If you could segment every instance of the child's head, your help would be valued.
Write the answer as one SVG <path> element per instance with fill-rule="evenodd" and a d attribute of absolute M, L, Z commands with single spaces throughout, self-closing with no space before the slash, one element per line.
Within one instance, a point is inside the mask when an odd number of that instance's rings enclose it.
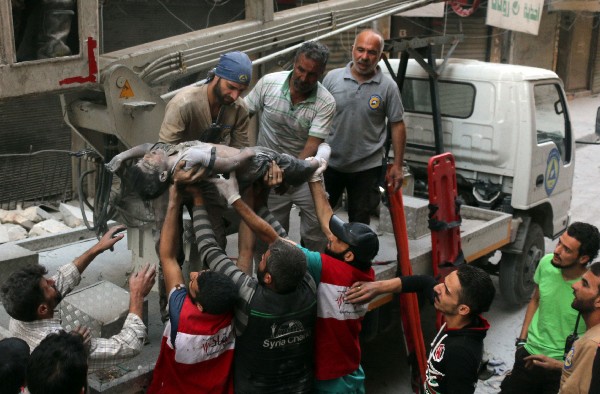
<path fill-rule="evenodd" d="M 238 298 L 238 289 L 232 280 L 224 274 L 212 271 L 206 270 L 199 272 L 190 272 L 190 280 L 189 296 L 195 303 L 201 306 L 204 313 L 215 314 L 225 314 L 233 309 Z"/>
<path fill-rule="evenodd" d="M 167 159 L 167 155 L 165 151 L 161 149 L 155 149 L 148 152 L 134 165 L 127 169 L 125 177 L 135 192 L 144 200 L 148 200 L 155 199 L 166 191 L 169 185 L 168 181 L 169 177 L 169 173 Z"/>

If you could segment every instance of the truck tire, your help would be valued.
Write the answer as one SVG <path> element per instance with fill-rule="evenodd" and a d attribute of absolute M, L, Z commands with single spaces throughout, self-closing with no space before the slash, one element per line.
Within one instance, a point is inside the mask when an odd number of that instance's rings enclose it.
<path fill-rule="evenodd" d="M 503 253 L 500 263 L 499 276 L 500 292 L 508 304 L 515 305 L 522 304 L 528 302 L 532 294 L 534 287 L 534 283 L 533 278 L 538 264 L 545 252 L 544 234 L 539 224 L 532 222 L 528 230 L 523 248 L 522 254 L 517 254 Z"/>

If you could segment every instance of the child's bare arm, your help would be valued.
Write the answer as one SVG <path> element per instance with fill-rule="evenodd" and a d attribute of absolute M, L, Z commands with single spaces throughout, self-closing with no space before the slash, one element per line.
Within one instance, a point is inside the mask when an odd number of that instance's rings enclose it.
<path fill-rule="evenodd" d="M 119 170 L 123 162 L 130 159 L 139 158 L 144 156 L 144 154 L 150 150 L 154 144 L 150 143 L 145 143 L 136 146 L 117 155 L 113 157 L 111 161 L 105 165 L 108 171 L 114 173 Z"/>

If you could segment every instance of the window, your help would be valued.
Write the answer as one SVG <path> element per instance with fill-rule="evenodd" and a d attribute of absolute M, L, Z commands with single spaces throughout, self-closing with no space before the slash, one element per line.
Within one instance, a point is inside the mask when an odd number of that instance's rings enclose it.
<path fill-rule="evenodd" d="M 475 88 L 472 84 L 442 81 L 438 81 L 438 86 L 441 115 L 444 116 L 460 118 L 469 118 L 473 112 L 475 99 Z M 403 104 L 406 111 L 431 114 L 432 112 L 430 90 L 428 80 L 420 79 L 407 78 L 404 83 L 402 95 Z"/>
<path fill-rule="evenodd" d="M 535 114 L 535 121 L 537 133 L 537 144 L 552 142 L 556 145 L 559 152 L 564 163 L 568 163 L 571 159 L 570 144 L 569 137 L 571 133 L 567 133 L 568 123 L 565 111 L 565 102 L 559 86 L 555 84 L 539 84 L 534 86 Z"/>

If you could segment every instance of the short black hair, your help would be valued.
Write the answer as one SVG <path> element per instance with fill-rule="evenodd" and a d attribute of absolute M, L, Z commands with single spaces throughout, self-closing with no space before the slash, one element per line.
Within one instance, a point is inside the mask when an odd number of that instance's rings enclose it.
<path fill-rule="evenodd" d="M 25 341 L 19 338 L 12 337 L 0 340 L 0 394 L 17 394 L 21 392 L 21 387 L 25 386 L 27 365 L 29 357 L 29 347 Z"/>
<path fill-rule="evenodd" d="M 579 253 L 579 257 L 584 256 L 589 256 L 589 261 L 593 261 L 597 257 L 600 246 L 600 234 L 598 228 L 595 226 L 587 223 L 579 222 L 573 222 L 567 229 L 567 234 L 580 242 Z"/>
<path fill-rule="evenodd" d="M 294 63 L 299 59 L 300 55 L 304 55 L 307 58 L 319 63 L 324 70 L 327 64 L 329 56 L 329 50 L 327 46 L 317 41 L 307 41 L 302 44 L 300 48 L 296 52 L 294 58 Z"/>
<path fill-rule="evenodd" d="M 600 262 L 594 262 L 589 266 L 589 270 L 597 277 L 600 277 Z M 600 294 L 600 285 L 599 283 L 598 293 Z"/>
<path fill-rule="evenodd" d="M 211 271 L 207 271 L 197 276 L 198 291 L 194 300 L 202 306 L 203 312 L 217 315 L 226 313 L 232 310 L 238 298 L 238 290 L 233 281 L 227 275 L 220 273 Z"/>
<path fill-rule="evenodd" d="M 163 194 L 169 187 L 169 182 L 164 182 L 160 180 L 160 174 L 161 172 L 156 169 L 147 168 L 143 169 L 139 165 L 134 165 L 127 168 L 124 178 L 130 187 L 139 195 L 142 200 L 151 200 L 156 198 Z"/>
<path fill-rule="evenodd" d="M 459 296 L 459 304 L 463 304 L 469 306 L 470 310 L 470 315 L 478 315 L 489 310 L 495 295 L 495 288 L 493 283 L 489 274 L 482 269 L 469 264 L 461 264 L 457 270 L 457 274 L 461 285 L 461 290 Z"/>
<path fill-rule="evenodd" d="M 273 289 L 278 293 L 288 293 L 294 291 L 301 282 L 307 270 L 307 266 L 306 257 L 300 248 L 291 243 L 279 238 L 269 246 L 270 255 L 266 262 L 266 269 L 271 274 Z"/>
<path fill-rule="evenodd" d="M 48 272 L 44 266 L 37 264 L 30 264 L 14 272 L 9 276 L 3 284 L 0 290 L 0 297 L 7 313 L 14 319 L 25 322 L 31 322 L 37 320 L 37 309 L 40 304 L 44 302 L 44 295 L 40 285 L 40 281 Z"/>
<path fill-rule="evenodd" d="M 27 369 L 27 380 L 28 388 L 31 394 L 79 394 L 82 388 L 87 387 L 88 356 L 85 347 L 82 335 L 60 331 L 56 333 L 51 333 L 35 348 L 30 357 Z"/>

